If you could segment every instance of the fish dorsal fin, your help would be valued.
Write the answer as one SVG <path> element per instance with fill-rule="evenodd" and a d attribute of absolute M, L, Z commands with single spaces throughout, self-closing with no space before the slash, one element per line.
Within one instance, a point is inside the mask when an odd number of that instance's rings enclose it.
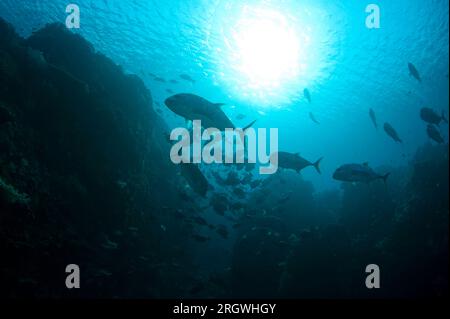
<path fill-rule="evenodd" d="M 365 162 L 361 165 L 368 167 L 369 165 L 369 163 L 367 162 Z"/>
<path fill-rule="evenodd" d="M 219 107 L 219 108 L 225 105 L 225 103 L 214 103 L 214 106 Z"/>

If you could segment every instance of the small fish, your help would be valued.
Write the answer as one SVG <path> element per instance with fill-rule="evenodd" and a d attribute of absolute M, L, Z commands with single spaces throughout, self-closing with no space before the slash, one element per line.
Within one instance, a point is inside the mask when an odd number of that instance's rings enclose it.
<path fill-rule="evenodd" d="M 374 124 L 375 128 L 378 129 L 378 127 L 375 113 L 371 107 L 369 110 L 369 115 L 373 124 Z"/>
<path fill-rule="evenodd" d="M 205 226 L 208 225 L 207 221 L 203 218 L 199 216 L 195 216 L 197 217 L 193 217 L 192 220 L 199 225 Z"/>
<path fill-rule="evenodd" d="M 305 99 L 307 99 L 310 104 L 311 102 L 311 95 L 308 89 L 306 87 L 303 92 L 304 94 Z"/>
<path fill-rule="evenodd" d="M 309 116 L 312 121 L 317 124 L 320 124 L 316 119 L 311 111 L 310 113 L 309 111 Z"/>
<path fill-rule="evenodd" d="M 222 216 L 224 216 L 230 205 L 230 204 L 227 198 L 224 194 L 214 194 L 210 200 L 210 204 L 213 208 L 216 213 Z"/>
<path fill-rule="evenodd" d="M 107 239 L 106 239 L 104 243 L 101 244 L 101 247 L 108 250 L 113 250 L 118 248 L 118 244 Z"/>
<path fill-rule="evenodd" d="M 216 231 L 219 235 L 225 239 L 227 239 L 229 234 L 226 226 L 222 225 L 218 225 Z"/>
<path fill-rule="evenodd" d="M 149 71 L 148 75 L 154 78 L 157 77 L 156 75 L 150 72 Z"/>
<path fill-rule="evenodd" d="M 180 78 L 184 80 L 192 83 L 193 85 L 195 82 L 195 80 L 190 77 L 190 76 L 186 74 L 182 74 L 181 73 Z"/>
<path fill-rule="evenodd" d="M 420 116 L 422 120 L 430 124 L 440 125 L 441 121 L 448 123 L 448 121 L 445 116 L 443 110 L 441 115 L 438 115 L 433 109 L 426 107 L 425 107 L 420 110 Z"/>
<path fill-rule="evenodd" d="M 178 84 L 179 82 L 177 80 L 173 79 L 172 78 L 169 82 L 173 84 Z"/>
<path fill-rule="evenodd" d="M 399 137 L 395 129 L 389 123 L 385 123 L 384 125 L 384 129 L 388 136 L 390 136 L 393 140 L 397 142 L 402 143 L 402 141 Z"/>
<path fill-rule="evenodd" d="M 166 89 L 166 92 L 169 94 L 173 94 L 174 92 L 174 91 L 170 89 Z"/>
<path fill-rule="evenodd" d="M 165 83 L 166 83 L 166 80 L 164 78 L 160 77 L 156 77 L 155 76 L 154 81 Z"/>
<path fill-rule="evenodd" d="M 245 118 L 247 116 L 241 113 L 237 115 L 236 118 L 237 120 L 241 120 Z"/>
<path fill-rule="evenodd" d="M 433 125 L 432 124 L 428 124 L 427 129 L 427 133 L 430 138 L 439 144 L 443 144 L 444 142 L 444 140 L 441 135 L 437 128 Z"/>
<path fill-rule="evenodd" d="M 421 77 L 417 69 L 412 63 L 408 63 L 409 75 L 413 77 L 420 82 L 422 82 Z"/>

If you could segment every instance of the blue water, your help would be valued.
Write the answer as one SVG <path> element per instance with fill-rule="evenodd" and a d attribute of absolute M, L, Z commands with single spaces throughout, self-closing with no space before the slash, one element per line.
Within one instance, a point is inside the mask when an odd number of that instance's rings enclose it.
<path fill-rule="evenodd" d="M 415 0 L 376 1 L 381 10 L 381 29 L 368 29 L 365 25 L 367 1 L 327 1 L 323 0 L 287 1 L 224 1 L 220 0 L 124 1 L 95 1 L 79 0 L 81 15 L 81 29 L 73 31 L 80 33 L 100 51 L 122 66 L 126 72 L 139 75 L 151 90 L 154 100 L 161 103 L 169 94 L 166 90 L 195 93 L 215 102 L 227 103 L 223 110 L 233 119 L 242 112 L 247 118 L 236 122 L 243 125 L 256 118 L 256 127 L 279 127 L 280 150 L 295 152 L 312 161 L 323 156 L 322 175 L 318 175 L 313 168 L 301 173 L 319 189 L 333 188 L 339 185 L 330 177 L 337 166 L 350 162 L 368 162 L 373 166 L 401 166 L 411 159 L 418 147 L 429 141 L 425 131 L 426 126 L 419 118 L 420 107 L 428 106 L 448 114 L 449 97 L 448 84 L 448 52 L 449 40 L 448 17 L 448 0 L 419 1 Z M 290 30 L 298 40 L 298 58 L 294 73 L 276 80 L 259 78 L 258 70 L 252 69 L 257 75 L 245 73 L 239 64 L 240 52 L 233 36 L 246 17 L 253 16 L 256 21 L 267 12 L 274 17 L 272 22 Z M 26 36 L 50 22 L 65 22 L 67 1 L 0 0 L 0 16 L 12 23 L 21 35 Z M 383 122 L 389 122 L 395 127 L 404 143 L 396 145 L 382 130 Z M 422 84 L 408 76 L 407 62 L 413 62 L 422 75 Z M 184 123 L 163 108 L 163 116 L 170 128 Z M 380 128 L 375 130 L 368 116 L 369 107 L 375 109 Z M 154 82 L 149 72 L 167 79 L 178 79 L 178 84 Z M 178 76 L 183 73 L 188 74 L 196 80 L 195 84 L 181 81 Z M 311 105 L 303 97 L 303 90 L 306 86 L 313 96 Z M 321 124 L 316 126 L 308 117 L 311 111 Z M 440 130 L 447 142 L 448 136 L 446 127 Z M 282 70 L 289 73 L 289 65 Z"/>

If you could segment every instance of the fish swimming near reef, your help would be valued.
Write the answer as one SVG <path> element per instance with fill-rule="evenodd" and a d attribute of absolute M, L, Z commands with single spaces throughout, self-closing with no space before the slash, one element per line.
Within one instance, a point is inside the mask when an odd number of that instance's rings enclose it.
<path fill-rule="evenodd" d="M 426 107 L 425 107 L 420 110 L 420 116 L 422 120 L 430 124 L 432 124 L 439 125 L 442 121 L 446 123 L 448 123 L 448 121 L 445 116 L 443 110 L 441 115 L 437 114 L 433 109 Z"/>
<path fill-rule="evenodd" d="M 397 142 L 402 143 L 402 141 L 399 137 L 395 129 L 389 123 L 385 123 L 384 125 L 384 129 L 388 136 L 390 136 L 393 140 Z"/>
<path fill-rule="evenodd" d="M 408 63 L 409 75 L 413 77 L 420 82 L 422 82 L 421 77 L 417 69 L 412 63 Z"/>
<path fill-rule="evenodd" d="M 310 92 L 306 87 L 303 92 L 304 93 L 304 97 L 308 100 L 309 103 L 311 103 L 311 96 Z"/>
<path fill-rule="evenodd" d="M 313 166 L 319 174 L 321 174 L 320 167 L 320 163 L 323 158 L 319 158 L 316 162 L 312 163 L 309 161 L 301 157 L 298 153 L 278 152 L 278 167 L 296 170 L 294 171 L 299 172 L 303 169 L 309 166 Z M 273 161 L 273 155 L 271 155 L 269 160 Z"/>
<path fill-rule="evenodd" d="M 173 112 L 189 121 L 201 120 L 203 127 L 210 128 L 215 128 L 221 131 L 225 131 L 226 128 L 235 129 L 235 126 L 222 110 L 221 107 L 224 103 L 213 103 L 199 96 L 193 94 L 184 93 L 171 96 L 165 100 L 165 105 Z M 247 129 L 255 123 L 254 121 L 242 129 Z"/>
<path fill-rule="evenodd" d="M 320 124 L 320 122 L 318 122 L 312 112 L 309 112 L 309 116 L 312 121 L 317 124 Z"/>
<path fill-rule="evenodd" d="M 188 164 L 182 163 L 179 165 L 181 169 L 181 174 L 186 180 L 191 188 L 198 194 L 203 197 L 205 196 L 209 188 L 209 184 L 207 180 L 203 174 L 200 170 L 197 165 L 193 164 Z"/>
<path fill-rule="evenodd" d="M 180 78 L 188 82 L 191 82 L 193 85 L 195 82 L 195 80 L 190 77 L 190 76 L 186 74 L 182 74 L 181 73 Z"/>
<path fill-rule="evenodd" d="M 444 140 L 441 135 L 437 128 L 433 125 L 432 124 L 428 124 L 427 129 L 427 135 L 433 140 L 439 144 L 443 144 L 444 142 Z"/>
<path fill-rule="evenodd" d="M 364 163 L 362 164 L 345 164 L 341 166 L 334 172 L 333 177 L 335 180 L 347 182 L 358 182 L 369 183 L 375 180 L 381 179 L 386 183 L 388 177 L 389 177 L 390 173 L 387 173 L 384 175 L 377 174 L 373 169 L 369 167 L 368 163 Z"/>
<path fill-rule="evenodd" d="M 374 124 L 375 128 L 378 129 L 378 127 L 376 117 L 374 110 L 370 108 L 369 113 L 369 115 L 373 124 Z"/>

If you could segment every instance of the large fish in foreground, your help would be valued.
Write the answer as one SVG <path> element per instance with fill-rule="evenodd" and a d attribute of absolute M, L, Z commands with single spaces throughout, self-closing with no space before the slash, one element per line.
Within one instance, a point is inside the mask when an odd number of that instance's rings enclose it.
<path fill-rule="evenodd" d="M 170 110 L 186 119 L 190 121 L 201 120 L 203 128 L 215 128 L 223 132 L 227 128 L 233 129 L 236 127 L 221 109 L 222 103 L 213 103 L 199 96 L 193 94 L 183 93 L 171 96 L 165 100 L 165 104 Z M 253 125 L 255 121 L 243 128 L 244 130 Z"/>
<path fill-rule="evenodd" d="M 385 183 L 390 173 L 383 175 L 377 174 L 373 169 L 369 167 L 368 162 L 363 164 L 346 164 L 339 167 L 333 174 L 333 178 L 339 181 L 350 182 L 360 182 L 369 183 L 373 181 L 378 179 L 382 179 Z"/>
<path fill-rule="evenodd" d="M 409 75 L 413 77 L 420 82 L 422 82 L 421 77 L 417 69 L 412 63 L 408 63 Z"/>
<path fill-rule="evenodd" d="M 446 123 L 449 121 L 445 118 L 443 110 L 441 115 L 438 115 L 433 109 L 426 107 L 425 107 L 420 110 L 420 116 L 422 120 L 430 124 L 440 125 L 441 121 L 442 121 Z"/>
<path fill-rule="evenodd" d="M 399 137 L 395 129 L 389 123 L 385 123 L 384 125 L 384 129 L 387 134 L 388 135 L 395 141 L 401 143 L 402 143 L 402 141 Z"/>
<path fill-rule="evenodd" d="M 278 167 L 296 170 L 294 171 L 299 172 L 303 169 L 309 166 L 313 166 L 319 174 L 321 174 L 320 167 L 320 163 L 323 158 L 318 159 L 317 161 L 313 163 L 303 158 L 297 153 L 296 154 L 285 152 L 278 152 Z M 273 160 L 273 155 L 271 155 L 271 163 Z"/>

